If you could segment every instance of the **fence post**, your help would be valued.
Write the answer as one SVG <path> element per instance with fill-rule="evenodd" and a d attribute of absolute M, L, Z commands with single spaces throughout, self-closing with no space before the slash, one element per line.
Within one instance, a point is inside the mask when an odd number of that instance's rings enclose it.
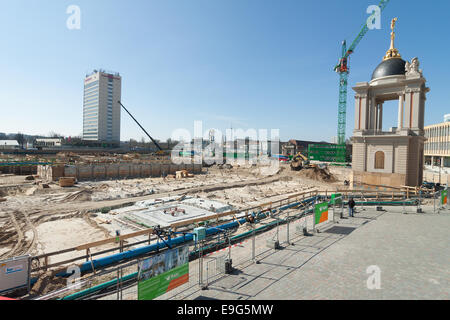
<path fill-rule="evenodd" d="M 332 201 L 333 216 L 333 225 L 335 222 L 335 205 L 336 199 L 334 199 L 333 203 Z"/>
<path fill-rule="evenodd" d="M 433 212 L 436 213 L 436 192 L 433 192 Z"/>
<path fill-rule="evenodd" d="M 209 263 L 207 260 L 206 267 L 206 286 L 204 287 L 208 288 L 209 284 Z"/>
<path fill-rule="evenodd" d="M 117 270 L 117 281 L 116 288 L 117 296 L 117 300 L 120 300 L 119 292 L 119 288 L 120 276 L 119 267 Z"/>
<path fill-rule="evenodd" d="M 253 232 L 252 243 L 252 261 L 257 264 L 260 264 L 260 262 L 256 260 L 256 255 L 255 251 L 256 251 L 255 245 L 256 247 L 256 231 L 254 225 L 252 225 Z"/>
<path fill-rule="evenodd" d="M 289 232 L 289 212 L 287 212 L 287 219 L 286 217 L 287 223 L 287 244 L 290 245 Z"/>
<path fill-rule="evenodd" d="M 277 241 L 279 244 L 279 219 L 277 216 Z"/>
<path fill-rule="evenodd" d="M 203 253 L 202 255 L 203 247 L 203 240 L 197 241 L 199 244 L 199 286 L 202 287 L 203 285 Z"/>
<path fill-rule="evenodd" d="M 448 184 L 447 182 L 445 189 L 447 193 L 447 200 L 445 204 L 444 209 L 447 209 L 448 207 Z M 447 178 L 448 180 L 448 175 Z"/>
<path fill-rule="evenodd" d="M 120 300 L 123 300 L 123 269 L 121 266 L 120 271 Z"/>
<path fill-rule="evenodd" d="M 404 195 L 403 204 L 403 212 L 401 213 L 406 214 L 407 214 L 406 207 L 405 209 L 406 194 Z"/>
<path fill-rule="evenodd" d="M 313 234 L 317 233 L 316 232 L 315 225 L 315 205 L 313 205 L 313 209 L 312 207 L 313 211 L 312 215 L 313 223 Z M 305 219 L 306 221 L 306 216 Z"/>

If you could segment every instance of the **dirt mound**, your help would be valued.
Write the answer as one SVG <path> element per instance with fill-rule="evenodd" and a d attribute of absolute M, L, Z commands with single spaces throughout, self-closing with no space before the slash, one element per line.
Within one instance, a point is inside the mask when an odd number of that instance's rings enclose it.
<path fill-rule="evenodd" d="M 300 170 L 299 176 L 313 180 L 325 182 L 333 182 L 337 181 L 333 174 L 330 173 L 328 169 L 321 169 L 317 167 L 313 168 L 305 169 Z"/>
<path fill-rule="evenodd" d="M 91 201 L 92 199 L 91 194 L 92 196 L 92 191 L 90 190 L 82 190 L 74 192 L 73 192 L 61 199 L 63 201 L 61 202 L 70 201 Z"/>
<path fill-rule="evenodd" d="M 29 195 L 28 196 L 36 194 L 36 193 L 38 189 L 37 187 L 34 187 L 30 188 L 25 191 L 25 195 Z"/>
<path fill-rule="evenodd" d="M 47 294 L 56 290 L 64 288 L 67 284 L 67 280 L 64 278 L 55 276 L 56 271 L 48 271 L 39 277 L 38 281 L 34 284 L 30 291 L 30 295 L 34 296 L 38 296 Z"/>

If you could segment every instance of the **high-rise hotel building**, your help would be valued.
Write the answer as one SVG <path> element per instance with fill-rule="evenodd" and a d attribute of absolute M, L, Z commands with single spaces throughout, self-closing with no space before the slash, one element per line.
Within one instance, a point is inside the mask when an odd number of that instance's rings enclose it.
<path fill-rule="evenodd" d="M 94 70 L 94 72 L 86 76 L 84 83 L 83 125 L 83 140 L 103 142 L 120 142 L 120 130 L 121 108 L 119 102 L 121 99 L 121 76 L 117 73 L 110 73 Z"/>

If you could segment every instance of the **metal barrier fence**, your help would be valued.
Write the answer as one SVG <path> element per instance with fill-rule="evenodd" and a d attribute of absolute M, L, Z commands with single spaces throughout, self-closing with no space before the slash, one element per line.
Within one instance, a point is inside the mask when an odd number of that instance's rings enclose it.
<path fill-rule="evenodd" d="M 284 203 L 285 209 L 280 205 L 277 210 L 271 208 L 256 215 L 259 224 L 246 224 L 247 230 L 237 235 L 226 234 L 217 236 L 217 243 L 222 242 L 222 247 L 217 251 L 203 255 L 203 247 L 191 244 L 193 252 L 199 252 L 198 266 L 195 270 L 191 269 L 192 274 L 201 288 L 206 288 L 218 278 L 227 274 L 226 264 L 227 260 L 236 265 L 247 262 L 258 263 L 258 257 L 266 250 L 256 247 L 256 238 L 272 239 L 279 243 L 285 243 L 289 245 L 294 238 L 300 236 L 298 232 L 293 233 L 291 228 L 295 225 L 300 225 L 307 231 L 315 228 L 314 219 L 314 205 L 321 200 L 329 200 L 318 192 L 312 201 L 295 203 L 288 201 Z M 68 299 L 75 299 L 79 298 L 88 299 L 137 299 L 136 266 L 142 258 L 114 267 L 108 267 L 81 281 L 65 288 L 37 299 L 42 300 L 60 298 L 64 296 Z M 345 202 L 350 198 L 367 200 L 368 193 L 357 191 L 342 193 L 342 200 L 340 204 L 331 203 L 332 217 L 331 222 L 335 222 L 335 215 L 342 217 L 345 215 Z M 442 205 L 435 202 L 442 197 L 442 193 L 434 193 L 434 212 L 447 208 L 447 204 Z M 251 247 L 251 254 L 231 249 L 243 245 Z M 402 204 L 404 214 L 407 198 L 404 192 Z M 421 193 L 419 193 L 418 210 L 420 206 Z M 363 200 L 361 210 L 365 210 Z M 269 217 L 273 220 L 269 221 L 264 219 Z M 98 284 L 101 278 L 105 282 Z M 299 201 L 294 197 L 291 201 Z M 84 291 L 82 296 L 79 291 Z M 377 203 L 382 204 L 381 199 Z"/>

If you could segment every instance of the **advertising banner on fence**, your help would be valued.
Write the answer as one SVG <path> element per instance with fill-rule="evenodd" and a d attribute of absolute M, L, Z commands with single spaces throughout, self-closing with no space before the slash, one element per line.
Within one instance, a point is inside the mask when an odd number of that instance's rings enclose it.
<path fill-rule="evenodd" d="M 328 220 L 328 203 L 324 202 L 326 203 L 317 204 L 315 207 L 315 225 L 317 225 L 321 223 L 329 221 Z"/>
<path fill-rule="evenodd" d="M 441 205 L 445 205 L 447 204 L 447 200 L 448 190 L 442 190 L 441 193 Z"/>
<path fill-rule="evenodd" d="M 141 261 L 138 265 L 138 300 L 151 300 L 189 281 L 189 246 L 184 246 L 174 249 L 168 250 L 163 253 L 154 256 Z"/>
<path fill-rule="evenodd" d="M 342 203 L 342 194 L 338 193 L 339 194 L 332 194 L 331 197 L 331 204 L 334 205 L 338 205 Z"/>

